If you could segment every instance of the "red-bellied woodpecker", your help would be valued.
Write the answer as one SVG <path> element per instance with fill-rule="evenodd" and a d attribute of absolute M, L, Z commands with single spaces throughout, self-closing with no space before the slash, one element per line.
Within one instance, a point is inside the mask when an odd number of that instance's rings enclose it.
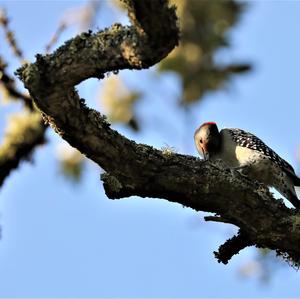
<path fill-rule="evenodd" d="M 296 208 L 300 208 L 300 201 L 297 197 L 294 186 L 300 186 L 300 178 L 297 177 L 293 168 L 290 164 L 283 159 L 256 136 L 241 129 L 222 129 L 220 132 L 215 122 L 206 122 L 195 131 L 194 138 L 197 150 L 206 159 L 216 160 L 220 159 L 230 167 L 239 170 L 249 177 L 274 188 L 291 202 Z"/>

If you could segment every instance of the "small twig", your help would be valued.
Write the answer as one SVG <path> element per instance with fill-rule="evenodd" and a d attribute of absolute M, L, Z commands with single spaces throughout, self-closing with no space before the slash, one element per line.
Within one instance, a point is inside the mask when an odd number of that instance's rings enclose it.
<path fill-rule="evenodd" d="M 0 25 L 3 27 L 6 38 L 7 41 L 14 54 L 22 63 L 25 61 L 22 50 L 21 50 L 16 41 L 15 35 L 13 31 L 9 28 L 9 19 L 5 10 L 4 9 L 0 9 Z"/>
<path fill-rule="evenodd" d="M 221 222 L 224 223 L 231 223 L 231 222 L 223 217 L 219 216 L 204 216 L 204 220 L 207 221 Z"/>
<path fill-rule="evenodd" d="M 33 111 L 34 107 L 33 108 L 33 103 L 31 97 L 26 94 L 19 91 L 15 86 L 15 81 L 13 77 L 9 76 L 9 75 L 6 71 L 7 64 L 3 62 L 5 61 L 0 57 L 0 84 L 2 83 L 4 87 L 12 98 L 22 99 L 26 107 Z"/>
<path fill-rule="evenodd" d="M 46 46 L 45 49 L 46 53 L 49 53 L 52 48 L 58 40 L 63 31 L 66 29 L 66 23 L 62 22 L 61 22 L 58 27 L 57 29 L 51 38 L 49 42 Z"/>
<path fill-rule="evenodd" d="M 239 251 L 249 246 L 255 245 L 253 244 L 255 243 L 251 241 L 248 236 L 245 232 L 239 231 L 238 234 L 227 240 L 224 244 L 219 247 L 218 251 L 213 252 L 216 258 L 217 258 L 219 263 L 222 262 L 223 264 L 227 264 L 228 262 L 233 256 L 234 255 L 239 253 Z"/>

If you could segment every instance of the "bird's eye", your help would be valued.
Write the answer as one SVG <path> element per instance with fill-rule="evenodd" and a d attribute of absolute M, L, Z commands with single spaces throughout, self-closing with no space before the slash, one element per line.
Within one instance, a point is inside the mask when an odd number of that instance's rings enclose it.
<path fill-rule="evenodd" d="M 201 145 L 203 142 L 201 138 L 200 141 Z"/>

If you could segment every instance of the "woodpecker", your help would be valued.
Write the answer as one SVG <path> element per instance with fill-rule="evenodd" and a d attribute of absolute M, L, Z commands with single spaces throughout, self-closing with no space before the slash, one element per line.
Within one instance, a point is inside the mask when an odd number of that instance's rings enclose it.
<path fill-rule="evenodd" d="M 266 185 L 274 188 L 282 195 L 286 198 L 298 209 L 300 209 L 300 201 L 297 197 L 294 186 L 300 186 L 300 178 L 296 176 L 295 172 L 292 166 L 283 159 L 260 139 L 254 135 L 241 129 L 233 128 L 227 128 L 219 131 L 215 122 L 206 122 L 196 129 L 194 136 L 195 145 L 200 155 L 203 155 L 205 160 L 215 160 L 220 159 L 231 168 L 242 171 L 241 173 Z"/>

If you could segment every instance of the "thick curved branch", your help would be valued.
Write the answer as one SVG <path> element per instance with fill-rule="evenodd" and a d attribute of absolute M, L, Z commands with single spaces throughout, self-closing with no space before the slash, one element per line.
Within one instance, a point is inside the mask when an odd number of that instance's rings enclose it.
<path fill-rule="evenodd" d="M 44 56 L 37 56 L 37 61 L 20 69 L 18 73 L 39 108 L 57 133 L 108 172 L 102 176 L 106 193 L 109 198 L 119 198 L 137 195 L 142 197 L 161 198 L 187 206 L 199 211 L 206 211 L 215 213 L 241 229 L 252 243 L 260 247 L 268 247 L 288 256 L 297 264 L 300 257 L 300 216 L 295 210 L 289 209 L 280 202 L 274 199 L 267 188 L 242 176 L 238 173 L 227 168 L 221 163 L 208 163 L 192 157 L 160 151 L 146 145 L 138 144 L 126 138 L 110 128 L 104 117 L 97 111 L 87 108 L 74 89 L 75 85 L 90 77 L 103 77 L 103 73 L 115 70 L 147 68 L 164 58 L 176 45 L 178 41 L 177 19 L 173 8 L 167 7 L 167 1 L 159 0 L 126 0 L 131 20 L 135 26 L 125 27 L 118 24 L 98 33 L 85 33 L 67 42 L 53 54 Z M 245 242 L 235 242 L 225 250 L 237 248 L 241 249 L 251 243 Z M 162 31 L 157 24 L 163 25 Z"/>

